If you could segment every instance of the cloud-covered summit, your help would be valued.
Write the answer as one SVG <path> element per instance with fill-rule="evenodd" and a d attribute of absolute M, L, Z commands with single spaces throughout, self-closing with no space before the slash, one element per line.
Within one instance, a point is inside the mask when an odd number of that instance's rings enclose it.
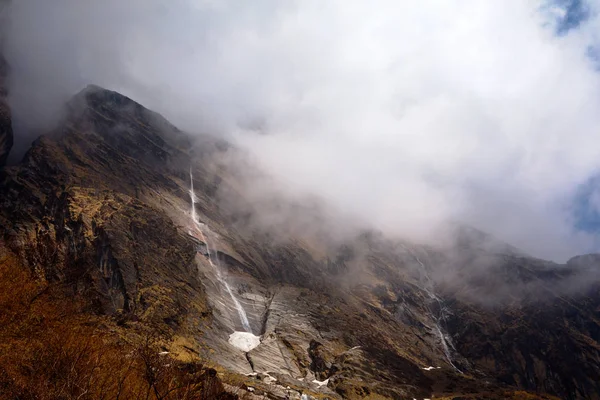
<path fill-rule="evenodd" d="M 250 151 L 265 169 L 286 184 L 288 195 L 317 195 L 341 211 L 377 228 L 401 236 L 423 237 L 435 232 L 441 220 L 462 220 L 538 256 L 561 260 L 596 249 L 594 234 L 578 230 L 573 215 L 573 194 L 600 168 L 600 76 L 590 51 L 598 43 L 598 1 L 471 0 L 457 1 L 281 1 L 137 0 L 129 1 L 19 0 L 5 10 L 10 22 L 4 27 L 5 53 L 12 67 L 11 96 L 21 146 L 51 122 L 65 100 L 90 82 L 119 91 L 162 113 L 183 130 L 224 135 Z"/>

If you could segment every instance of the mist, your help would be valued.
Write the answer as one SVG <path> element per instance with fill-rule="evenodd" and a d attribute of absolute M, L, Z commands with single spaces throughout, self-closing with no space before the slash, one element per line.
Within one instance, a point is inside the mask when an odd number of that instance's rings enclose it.
<path fill-rule="evenodd" d="M 269 182 L 290 199 L 316 198 L 349 218 L 393 236 L 418 240 L 430 238 L 448 221 L 462 221 L 536 256 L 557 261 L 599 250 L 596 234 L 577 230 L 573 214 L 576 191 L 599 171 L 600 77 L 594 53 L 600 26 L 597 12 L 600 2 L 512 0 L 443 2 L 439 1 L 277 1 L 143 0 L 94 2 L 90 0 L 19 0 L 4 8 L 3 50 L 11 67 L 10 90 L 18 150 L 27 148 L 32 140 L 57 122 L 63 103 L 90 82 L 122 93 L 165 116 L 178 127 L 192 133 L 208 133 L 225 138 L 241 148 L 270 176 Z M 570 14 L 575 2 L 580 6 L 577 18 Z M 261 201 L 255 189 L 252 198 Z"/>

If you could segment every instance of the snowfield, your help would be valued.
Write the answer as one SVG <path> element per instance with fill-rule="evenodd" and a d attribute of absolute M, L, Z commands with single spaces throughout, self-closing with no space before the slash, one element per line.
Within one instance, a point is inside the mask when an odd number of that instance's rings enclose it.
<path fill-rule="evenodd" d="M 261 343 L 260 337 L 248 332 L 242 332 L 236 331 L 229 336 L 228 342 L 235 347 L 245 352 L 247 352 L 257 347 Z"/>

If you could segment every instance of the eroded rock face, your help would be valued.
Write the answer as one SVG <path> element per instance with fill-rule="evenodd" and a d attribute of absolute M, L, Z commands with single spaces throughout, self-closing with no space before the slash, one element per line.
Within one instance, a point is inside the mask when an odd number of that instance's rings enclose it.
<path fill-rule="evenodd" d="M 5 168 L 0 176 L 0 240 L 43 280 L 64 283 L 90 300 L 92 311 L 114 316 L 125 324 L 136 321 L 170 331 L 185 345 L 173 344 L 173 352 L 183 349 L 251 379 L 256 393 L 270 393 L 271 399 L 288 395 L 339 398 L 358 398 L 372 395 L 396 399 L 484 394 L 483 398 L 502 398 L 504 390 L 524 389 L 552 393 L 568 399 L 595 398 L 600 391 L 598 310 L 600 295 L 593 285 L 585 292 L 560 292 L 563 282 L 579 283 L 579 263 L 589 270 L 597 260 L 594 256 L 574 260 L 566 267 L 527 258 L 510 249 L 500 253 L 480 244 L 485 236 L 474 243 L 462 237 L 453 252 L 469 256 L 454 258 L 442 251 L 389 240 L 369 232 L 324 250 L 296 237 L 277 240 L 242 230 L 220 203 L 216 193 L 235 193 L 235 178 L 215 163 L 215 157 L 230 148 L 207 136 L 196 142 L 161 117 L 122 95 L 91 86 L 70 101 L 66 119 L 58 129 L 38 139 L 18 166 Z M 229 343 L 230 334 L 249 329 L 261 342 L 247 352 Z M 452 266 L 454 282 L 435 272 Z M 486 269 L 469 268 L 473 260 L 485 260 Z M 242 306 L 250 328 L 242 323 L 237 304 Z M 191 181 L 194 187 L 194 208 L 192 213 Z"/>
<path fill-rule="evenodd" d="M 524 259 L 509 259 L 507 268 L 531 279 L 530 290 L 521 300 L 495 307 L 469 302 L 458 302 L 452 305 L 454 312 L 448 322 L 449 329 L 452 333 L 459 352 L 475 367 L 509 385 L 556 394 L 562 398 L 581 398 L 600 399 L 600 322 L 597 311 L 600 307 L 600 285 L 592 282 L 576 294 L 557 286 L 556 276 L 549 278 L 547 269 L 539 271 Z M 558 272 L 567 285 L 579 279 L 573 276 L 579 273 L 568 266 L 559 267 Z M 502 279 L 498 278 L 495 285 L 502 285 Z M 536 298 L 531 299 L 531 293 L 536 293 Z"/>
<path fill-rule="evenodd" d="M 337 371 L 333 368 L 334 357 L 328 349 L 319 342 L 315 340 L 311 340 L 308 351 L 309 356 L 311 360 L 310 368 L 318 380 L 323 381 L 332 375 Z"/>
<path fill-rule="evenodd" d="M 91 88 L 82 94 L 83 98 L 59 130 L 36 140 L 20 166 L 5 169 L 1 185 L 0 233 L 10 248 L 22 258 L 43 280 L 66 282 L 89 299 L 99 313 L 127 315 L 131 318 L 179 328 L 191 314 L 199 321 L 208 314 L 203 289 L 197 274 L 195 244 L 192 238 L 180 231 L 160 203 L 166 199 L 160 196 L 159 190 L 176 190 L 180 187 L 177 178 L 163 173 L 171 167 L 171 157 L 179 152 L 176 144 L 168 144 L 160 138 L 166 131 L 147 122 L 156 116 L 146 117 L 144 109 L 135 109 L 135 103 L 121 96 Z M 138 158 L 140 146 L 144 146 L 144 158 Z M 98 97 L 106 96 L 98 103 Z"/>
<path fill-rule="evenodd" d="M 7 83 L 6 81 L 8 73 L 8 65 L 0 52 L 0 167 L 4 166 L 5 164 L 13 144 L 13 137 L 11 117 L 10 109 L 8 105 L 7 98 L 8 93 L 7 88 Z"/>

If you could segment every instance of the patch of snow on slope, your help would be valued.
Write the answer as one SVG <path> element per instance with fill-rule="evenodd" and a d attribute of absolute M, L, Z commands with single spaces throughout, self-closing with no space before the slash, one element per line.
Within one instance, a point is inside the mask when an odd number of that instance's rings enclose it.
<path fill-rule="evenodd" d="M 313 379 L 313 383 L 317 384 L 320 387 L 325 385 L 326 387 L 327 383 L 328 385 L 329 379 L 327 379 L 323 381 L 319 381 L 315 379 L 314 381 Z"/>
<path fill-rule="evenodd" d="M 252 350 L 260 344 L 260 337 L 248 332 L 242 332 L 236 331 L 229 336 L 229 343 L 235 347 L 245 352 Z"/>

